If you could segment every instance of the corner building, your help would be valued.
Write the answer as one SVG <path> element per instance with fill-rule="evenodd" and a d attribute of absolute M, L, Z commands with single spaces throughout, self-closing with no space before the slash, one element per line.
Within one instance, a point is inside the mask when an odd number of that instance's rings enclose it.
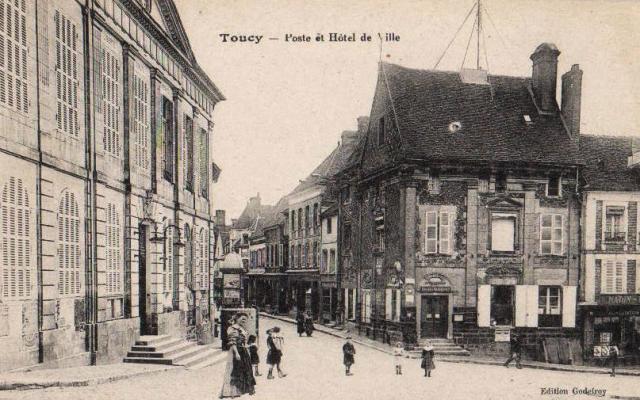
<path fill-rule="evenodd" d="M 0 164 L 4 165 L 0 174 L 0 352 L 0 371 L 37 364 L 60 366 L 119 361 L 140 334 L 185 334 L 188 325 L 202 324 L 209 317 L 208 288 L 213 221 L 210 188 L 213 164 L 210 150 L 213 108 L 224 97 L 196 62 L 172 0 L 132 1 L 101 0 L 81 2 L 66 0 L 52 1 L 0 0 Z"/>
<path fill-rule="evenodd" d="M 576 194 L 577 172 L 581 162 L 578 150 L 580 89 L 577 66 L 563 76 L 562 100 L 562 110 L 556 102 L 557 57 L 561 54 L 553 44 L 544 43 L 532 55 L 532 78 L 492 76 L 481 70 L 450 72 L 412 69 L 381 62 L 367 133 L 357 164 L 348 168 L 341 176 L 339 251 L 339 269 L 345 294 L 343 304 L 349 325 L 378 340 L 416 344 L 427 338 L 450 341 L 476 352 L 507 352 L 508 342 L 500 343 L 499 330 L 522 335 L 526 351 L 535 358 L 541 339 L 552 337 L 578 339 L 575 323 L 579 262 L 579 224 L 580 208 Z"/>

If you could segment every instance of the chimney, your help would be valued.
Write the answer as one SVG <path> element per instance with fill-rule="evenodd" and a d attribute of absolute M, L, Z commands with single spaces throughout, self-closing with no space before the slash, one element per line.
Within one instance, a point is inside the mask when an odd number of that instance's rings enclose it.
<path fill-rule="evenodd" d="M 235 227 L 237 224 L 238 220 L 237 218 L 233 218 L 232 217 L 231 222 L 232 227 Z"/>
<path fill-rule="evenodd" d="M 226 214 L 225 210 L 216 210 L 215 213 L 215 225 L 218 227 L 222 227 L 226 225 Z"/>
<path fill-rule="evenodd" d="M 357 126 L 358 126 L 357 130 L 360 136 L 364 136 L 366 133 L 368 128 L 369 122 L 369 117 L 367 116 L 361 116 L 357 118 Z"/>
<path fill-rule="evenodd" d="M 258 192 L 257 195 L 255 197 L 251 197 L 249 200 L 249 205 L 253 207 L 260 207 L 261 203 L 261 200 L 260 195 Z"/>
<path fill-rule="evenodd" d="M 341 135 L 341 142 L 342 146 L 349 146 L 358 140 L 359 136 L 359 132 L 351 131 L 343 131 Z"/>
<path fill-rule="evenodd" d="M 546 112 L 555 112 L 556 100 L 557 63 L 560 52 L 553 43 L 544 43 L 539 45 L 530 57 L 533 63 L 532 70 L 532 86 L 536 102 L 541 111 Z"/>
<path fill-rule="evenodd" d="M 571 70 L 562 75 L 561 111 L 567 125 L 572 135 L 578 135 L 580 131 L 581 101 L 581 87 L 583 71 L 580 69 L 578 64 L 574 64 L 571 68 Z"/>

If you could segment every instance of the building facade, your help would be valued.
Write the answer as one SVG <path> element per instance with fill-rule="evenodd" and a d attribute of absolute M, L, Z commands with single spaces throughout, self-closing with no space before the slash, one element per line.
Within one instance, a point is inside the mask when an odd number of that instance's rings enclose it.
<path fill-rule="evenodd" d="M 577 338 L 575 315 L 579 269 L 579 203 L 576 178 L 581 162 L 578 152 L 578 131 L 574 125 L 579 113 L 579 83 L 574 76 L 580 71 L 574 68 L 562 78 L 574 84 L 563 86 L 562 109 L 556 103 L 557 58 L 560 53 L 553 44 L 541 44 L 532 55 L 532 78 L 488 76 L 483 70 L 463 70 L 459 73 L 410 69 L 381 62 L 366 138 L 357 165 L 346 169 L 339 179 L 341 188 L 339 216 L 340 265 L 346 318 L 363 333 L 380 340 L 416 343 L 429 338 L 449 339 L 472 350 L 490 351 L 499 331 L 517 332 L 523 336 L 526 351 L 535 356 L 544 337 Z M 496 348 L 507 350 L 506 342 Z"/>
<path fill-rule="evenodd" d="M 192 52 L 172 0 L 146 2 L 104 0 L 81 3 L 75 1 L 37 2 L 1 0 L 0 40 L 3 45 L 0 66 L 0 154 L 2 195 L 2 227 L 0 274 L 0 370 L 42 363 L 54 366 L 120 361 L 139 334 L 183 334 L 189 321 L 205 321 L 208 313 L 208 281 L 212 203 L 210 198 L 212 115 L 215 104 L 225 98 L 199 67 Z"/>
<path fill-rule="evenodd" d="M 637 181 L 638 173 L 633 151 L 632 138 L 589 136 L 584 135 L 581 139 L 581 151 L 585 160 L 582 209 L 583 219 L 582 244 L 582 278 L 579 302 L 585 358 L 597 363 L 608 356 L 607 346 L 616 344 L 621 351 L 621 361 L 628 364 L 640 362 L 640 278 L 637 272 L 637 266 L 640 262 L 638 251 L 638 203 L 640 199 L 640 186 Z"/>

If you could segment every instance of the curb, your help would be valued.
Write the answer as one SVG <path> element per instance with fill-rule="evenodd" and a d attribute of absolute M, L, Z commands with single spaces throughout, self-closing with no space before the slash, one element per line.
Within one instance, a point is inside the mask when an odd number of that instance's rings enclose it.
<path fill-rule="evenodd" d="M 558 364 L 533 364 L 524 362 L 520 365 L 524 368 L 539 369 L 555 371 L 583 373 L 606 374 L 610 373 L 610 369 L 575 369 L 571 367 Z M 469 358 L 462 359 L 457 359 L 442 357 L 438 357 L 438 361 L 452 363 L 456 363 L 485 365 L 502 366 L 503 362 L 495 360 L 485 360 Z M 362 342 L 353 337 L 353 342 L 388 354 L 392 354 L 392 350 L 387 350 L 370 344 L 365 342 Z M 285 317 L 273 315 L 262 312 L 259 315 L 292 324 L 296 324 L 292 319 Z M 316 327 L 316 330 L 332 336 L 344 339 L 344 336 L 319 324 L 320 328 Z M 636 371 L 628 370 L 617 370 L 615 374 L 626 376 L 640 376 L 640 370 Z M 640 400 L 640 397 L 618 397 L 623 400 Z M 418 357 L 410 357 L 413 358 L 420 358 Z"/>
<path fill-rule="evenodd" d="M 45 389 L 53 387 L 83 387 L 102 384 L 109 383 L 132 378 L 151 375 L 172 369 L 175 366 L 167 366 L 169 367 L 159 369 L 135 372 L 125 375 L 119 375 L 113 376 L 92 378 L 72 381 L 67 381 L 45 380 L 38 382 L 0 382 L 0 391 L 17 390 L 26 390 Z"/>

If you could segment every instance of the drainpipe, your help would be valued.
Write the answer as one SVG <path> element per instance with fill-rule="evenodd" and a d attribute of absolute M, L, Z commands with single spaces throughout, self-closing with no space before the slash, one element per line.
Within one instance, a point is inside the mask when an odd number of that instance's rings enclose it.
<path fill-rule="evenodd" d="M 38 285 L 37 300 L 37 312 L 38 318 L 37 322 L 38 332 L 38 363 L 44 363 L 43 338 L 43 291 L 42 250 L 42 230 L 41 226 L 42 218 L 42 203 L 41 199 L 42 189 L 41 185 L 42 173 L 42 158 L 40 112 L 40 92 L 39 53 L 38 14 L 39 2 L 36 0 L 35 10 L 36 28 L 36 119 L 38 159 L 36 171 L 36 232 L 37 254 L 37 281 Z"/>

